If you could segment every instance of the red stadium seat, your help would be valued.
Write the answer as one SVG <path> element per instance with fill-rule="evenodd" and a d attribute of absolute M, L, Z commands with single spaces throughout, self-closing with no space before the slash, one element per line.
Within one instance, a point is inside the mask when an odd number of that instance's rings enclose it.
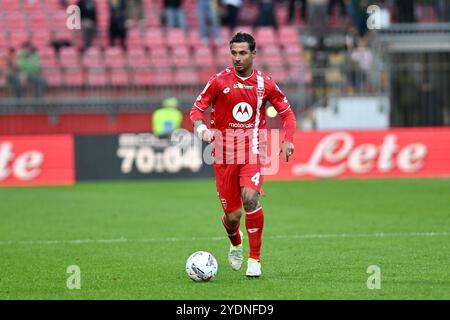
<path fill-rule="evenodd" d="M 9 47 L 9 41 L 6 32 L 3 31 L 3 29 L 0 29 L 0 50 L 5 48 Z"/>
<path fill-rule="evenodd" d="M 104 68 L 89 68 L 87 74 L 87 84 L 91 86 L 103 86 L 107 84 L 107 77 Z"/>
<path fill-rule="evenodd" d="M 284 48 L 284 58 L 288 65 L 291 66 L 300 66 L 305 64 L 305 59 L 303 49 L 297 42 L 297 44 L 293 44 L 288 46 Z"/>
<path fill-rule="evenodd" d="M 171 62 L 177 67 L 184 67 L 191 66 L 192 64 L 192 57 L 191 59 L 189 48 L 186 46 L 177 46 L 173 48 L 171 56 Z"/>
<path fill-rule="evenodd" d="M 83 86 L 85 83 L 84 74 L 82 68 L 77 67 L 73 67 L 71 68 L 66 68 L 64 74 L 64 81 L 65 85 L 70 86 Z"/>
<path fill-rule="evenodd" d="M 38 48 L 39 53 L 41 61 L 43 68 L 52 67 L 57 67 L 58 65 L 58 61 L 54 50 L 53 47 L 47 46 L 49 47 L 42 47 Z"/>
<path fill-rule="evenodd" d="M 158 47 L 153 47 L 150 51 L 150 63 L 152 66 L 159 67 L 166 66 L 170 64 L 169 58 L 169 54 L 167 48 L 163 46 L 161 47 L 162 46 Z"/>
<path fill-rule="evenodd" d="M 186 69 L 177 69 L 174 74 L 174 81 L 176 85 L 198 85 L 200 80 L 199 75 L 196 69 L 194 68 L 190 68 Z"/>
<path fill-rule="evenodd" d="M 157 68 L 153 68 L 151 69 L 152 81 L 152 85 L 165 85 L 163 86 L 170 85 L 174 85 L 174 83 L 173 74 L 170 68 L 164 67 L 159 67 Z"/>
<path fill-rule="evenodd" d="M 53 30 L 53 34 L 52 39 L 54 41 L 59 41 L 64 42 L 66 41 L 73 44 L 74 36 L 77 35 L 78 30 L 70 30 L 65 27 L 64 28 L 60 28 L 55 30 Z"/>
<path fill-rule="evenodd" d="M 26 13 L 30 15 L 33 15 L 37 13 L 42 11 L 42 8 L 41 1 L 23 1 L 22 4 L 22 10 Z"/>
<path fill-rule="evenodd" d="M 2 12 L 7 12 L 5 13 L 12 12 L 19 12 L 20 10 L 20 2 L 16 0 L 2 0 L 1 5 Z"/>
<path fill-rule="evenodd" d="M 29 26 L 30 24 L 30 29 L 34 32 L 37 30 L 46 30 L 50 29 L 50 25 L 46 14 L 42 13 L 34 13 L 30 15 Z"/>
<path fill-rule="evenodd" d="M 39 48 L 46 47 L 51 45 L 51 35 L 49 30 L 48 29 L 44 29 L 40 30 L 36 29 L 32 32 L 31 40 L 34 46 L 39 49 Z"/>
<path fill-rule="evenodd" d="M 62 86 L 64 82 L 62 74 L 59 68 L 55 67 L 44 67 L 43 70 L 43 75 L 46 79 L 47 85 L 51 87 L 58 87 Z"/>
<path fill-rule="evenodd" d="M 228 43 L 231 39 L 232 36 L 229 28 L 224 26 L 222 27 L 221 28 L 221 34 L 222 38 L 227 45 L 228 45 Z"/>
<path fill-rule="evenodd" d="M 306 66 L 298 66 L 294 67 L 290 67 L 287 69 L 288 73 L 287 76 L 287 80 L 290 81 L 297 83 L 311 83 L 312 81 L 312 74 L 309 68 L 306 68 Z"/>
<path fill-rule="evenodd" d="M 67 21 L 67 16 L 66 11 L 62 9 L 60 7 L 58 11 L 51 12 L 50 17 L 49 15 L 50 26 L 52 30 L 56 31 L 66 29 L 64 30 L 69 30 L 66 25 Z"/>
<path fill-rule="evenodd" d="M 30 39 L 31 38 L 29 32 L 28 32 L 24 30 L 18 30 L 10 34 L 9 41 L 10 48 L 11 47 L 18 49 L 26 42 L 28 42 Z"/>
<path fill-rule="evenodd" d="M 212 67 L 215 63 L 215 61 L 211 47 L 207 46 L 200 46 L 194 51 L 194 55 L 193 59 L 194 61 L 194 65 L 199 68 Z"/>
<path fill-rule="evenodd" d="M 258 62 L 268 68 L 272 67 L 276 68 L 280 68 L 284 66 L 284 62 L 285 62 L 282 57 L 282 56 L 277 55 L 279 56 L 264 56 L 259 59 Z"/>
<path fill-rule="evenodd" d="M 233 32 L 231 33 L 230 34 L 230 41 L 232 36 L 233 37 L 236 33 L 241 32 L 250 33 L 248 34 L 253 34 L 253 28 L 251 26 L 245 25 L 241 25 L 243 26 L 237 26 Z"/>
<path fill-rule="evenodd" d="M 229 46 L 230 45 L 226 44 L 216 49 L 216 64 L 219 69 L 223 69 L 224 68 L 232 65 L 231 55 Z"/>
<path fill-rule="evenodd" d="M 20 13 L 21 12 L 20 10 L 15 13 L 11 12 L 6 16 L 6 23 L 5 28 L 11 32 L 22 31 L 28 31 L 28 25 L 26 17 L 24 14 Z"/>
<path fill-rule="evenodd" d="M 99 48 L 97 47 L 89 47 L 84 53 L 82 57 L 82 65 L 85 67 L 103 67 L 104 63 L 104 60 L 101 52 Z"/>
<path fill-rule="evenodd" d="M 77 50 L 75 48 L 71 47 L 65 47 L 60 49 L 59 57 L 60 65 L 66 67 L 74 67 L 79 66 L 79 54 Z"/>
<path fill-rule="evenodd" d="M 187 38 L 188 40 L 188 36 L 185 31 L 184 31 L 180 29 L 168 29 L 167 32 L 167 45 L 173 48 L 179 46 L 186 46 L 188 43 Z"/>
<path fill-rule="evenodd" d="M 129 78 L 128 73 L 126 69 L 122 67 L 123 68 L 112 68 L 110 71 L 110 84 L 116 86 L 123 86 L 128 84 L 129 80 Z"/>
<path fill-rule="evenodd" d="M 255 34 L 255 38 L 257 45 L 263 47 L 269 45 L 273 45 L 277 43 L 279 41 L 277 41 L 274 29 L 271 27 L 258 27 L 256 30 Z"/>
<path fill-rule="evenodd" d="M 264 47 L 259 51 L 259 61 L 266 65 L 266 66 L 270 67 L 272 66 L 276 68 L 282 67 L 284 63 L 284 58 L 283 60 L 282 52 L 279 46 L 275 44 L 271 44 Z"/>
<path fill-rule="evenodd" d="M 145 38 L 145 44 L 150 50 L 154 48 L 163 47 L 166 45 L 166 41 L 163 35 L 163 33 L 162 29 L 158 28 L 151 28 L 146 31 Z"/>
<path fill-rule="evenodd" d="M 42 2 L 44 9 L 46 9 L 48 11 L 59 11 L 62 9 L 61 6 L 61 2 L 58 0 L 46 0 Z"/>
<path fill-rule="evenodd" d="M 280 56 L 282 55 L 282 51 L 279 45 L 277 44 L 273 44 L 271 45 L 267 45 L 265 46 L 259 51 L 261 55 L 273 57 L 274 56 Z"/>
<path fill-rule="evenodd" d="M 148 68 L 134 68 L 133 71 L 133 83 L 137 85 L 141 85 L 148 86 L 153 84 L 152 77 L 153 79 L 152 71 Z"/>
<path fill-rule="evenodd" d="M 278 34 L 278 40 L 279 38 L 281 44 L 285 47 L 287 47 L 291 45 L 300 44 L 299 34 L 296 27 L 294 26 L 280 26 Z"/>
<path fill-rule="evenodd" d="M 200 46 L 202 45 L 201 39 L 200 36 L 199 32 L 196 28 L 196 30 L 192 30 L 188 31 L 188 43 L 190 47 L 195 49 Z"/>
<path fill-rule="evenodd" d="M 150 63 L 143 49 L 141 48 L 129 48 L 127 52 L 127 65 L 133 67 L 148 67 Z"/>
<path fill-rule="evenodd" d="M 133 49 L 143 47 L 144 43 L 143 38 L 138 28 L 134 28 L 130 30 L 129 29 L 127 36 L 126 42 L 128 50 L 129 49 Z"/>
<path fill-rule="evenodd" d="M 124 67 L 125 65 L 125 58 L 123 50 L 121 47 L 107 47 L 104 54 L 105 65 L 109 67 Z"/>
<path fill-rule="evenodd" d="M 272 77 L 274 81 L 278 84 L 282 84 L 285 83 L 288 75 L 288 72 L 282 67 L 276 67 L 272 66 L 267 68 L 267 74 Z"/>

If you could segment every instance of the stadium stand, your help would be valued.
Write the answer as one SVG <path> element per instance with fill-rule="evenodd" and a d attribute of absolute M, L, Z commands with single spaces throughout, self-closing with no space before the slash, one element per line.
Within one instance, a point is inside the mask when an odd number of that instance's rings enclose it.
<path fill-rule="evenodd" d="M 47 88 L 43 99 L 13 99 L 14 92 L 6 79 L 6 72 L 0 72 L 0 106 L 31 105 L 48 105 L 52 98 L 66 97 L 71 100 L 71 105 L 82 104 L 89 98 L 94 99 L 98 96 L 127 97 L 128 101 L 139 100 L 144 110 L 157 106 L 167 95 L 178 96 L 183 106 L 188 106 L 212 74 L 230 65 L 228 42 L 233 33 L 227 28 L 221 27 L 222 43 L 202 44 L 198 33 L 195 0 L 185 0 L 184 5 L 189 29 L 186 33 L 180 30 L 166 28 L 161 18 L 163 0 L 142 0 L 145 24 L 131 23 L 127 34 L 127 50 L 117 47 L 109 47 L 108 29 L 109 23 L 108 0 L 96 0 L 98 16 L 98 30 L 92 46 L 86 50 L 82 51 L 82 35 L 80 30 L 69 30 L 66 26 L 68 15 L 59 0 L 0 0 L 0 61 L 6 56 L 9 48 L 19 49 L 24 42 L 31 41 L 40 56 L 43 74 L 47 81 Z M 277 1 L 276 12 L 279 28 L 261 27 L 254 29 L 252 25 L 258 13 L 256 1 L 246 0 L 240 12 L 238 30 L 253 33 L 257 41 L 258 58 L 255 65 L 274 77 L 292 101 L 301 101 L 301 105 L 296 106 L 300 112 L 333 95 L 375 94 L 387 89 L 383 74 L 377 75 L 377 83 L 370 77 L 360 77 L 362 70 L 357 70 L 351 58 L 353 49 L 348 46 L 350 30 L 355 28 L 350 17 L 342 20 L 336 7 L 329 17 L 324 17 L 326 34 L 321 38 L 317 38 L 306 20 L 297 13 L 292 24 L 288 22 L 288 1 Z M 433 7 L 433 1 L 416 0 L 415 19 L 420 24 L 426 24 L 450 21 L 446 13 L 449 9 L 445 7 L 440 11 Z M 399 10 L 391 1 L 386 1 L 392 4 L 388 8 L 391 22 L 396 23 L 400 19 Z M 68 5 L 76 4 L 77 0 L 67 0 Z M 364 79 L 362 84 L 357 83 L 356 79 Z M 130 107 L 128 102 L 123 104 L 124 108 Z M 408 23 L 406 29 L 415 27 Z"/>
<path fill-rule="evenodd" d="M 93 46 L 83 53 L 81 49 L 82 42 L 79 30 L 66 29 L 67 13 L 58 0 L 37 0 L 33 2 L 25 1 L 0 0 L 3 9 L 0 18 L 0 46 L 2 52 L 11 47 L 18 49 L 25 41 L 31 41 L 38 51 L 42 62 L 43 74 L 47 77 L 49 86 L 45 96 L 60 95 L 78 96 L 87 94 L 81 87 L 92 85 L 97 88 L 114 84 L 115 86 L 142 85 L 147 86 L 152 83 L 159 86 L 164 84 L 173 85 L 180 79 L 180 85 L 203 85 L 196 82 L 200 79 L 204 81 L 206 77 L 206 72 L 217 71 L 230 64 L 227 42 L 231 34 L 227 28 L 221 27 L 224 43 L 223 47 L 203 47 L 198 34 L 194 0 L 184 1 L 190 30 L 186 33 L 176 29 L 166 29 L 155 17 L 160 17 L 163 1 L 143 0 L 147 25 L 144 30 L 135 26 L 128 31 L 127 42 L 127 53 L 118 47 L 112 48 L 108 47 L 108 7 L 107 0 L 96 0 L 99 30 Z M 291 56 L 301 54 L 298 28 L 281 23 L 282 26 L 278 32 L 269 27 L 262 27 L 255 30 L 255 36 L 261 51 L 261 65 L 275 64 L 271 68 L 280 76 L 286 74 L 291 66 L 300 64 L 303 58 Z M 250 1 L 247 6 L 250 10 L 240 19 L 248 22 L 256 16 L 255 7 Z M 170 70 L 163 68 L 163 74 L 157 77 L 145 76 L 143 70 L 156 69 L 160 70 L 164 66 L 170 66 Z M 6 90 L 4 80 L 0 95 L 7 96 L 11 93 Z M 243 25 L 239 30 L 253 32 L 251 26 Z M 181 74 L 188 67 L 192 67 L 185 76 L 168 76 Z M 77 4 L 72 0 L 68 4 Z M 90 90 L 94 95 L 96 90 Z"/>

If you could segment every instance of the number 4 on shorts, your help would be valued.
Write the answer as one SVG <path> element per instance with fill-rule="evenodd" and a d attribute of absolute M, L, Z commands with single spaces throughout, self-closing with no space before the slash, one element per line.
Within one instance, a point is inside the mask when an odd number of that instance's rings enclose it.
<path fill-rule="evenodd" d="M 257 172 L 251 179 L 252 183 L 253 181 L 256 187 L 259 183 L 260 177 L 260 172 Z"/>

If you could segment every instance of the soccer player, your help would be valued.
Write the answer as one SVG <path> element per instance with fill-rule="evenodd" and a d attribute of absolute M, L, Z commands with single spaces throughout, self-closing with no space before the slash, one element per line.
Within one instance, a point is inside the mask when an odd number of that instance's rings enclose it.
<path fill-rule="evenodd" d="M 265 105 L 268 100 L 280 114 L 286 132 L 280 148 L 286 162 L 294 152 L 293 137 L 296 127 L 296 119 L 287 99 L 272 78 L 253 68 L 253 63 L 256 53 L 255 39 L 248 33 L 239 32 L 230 40 L 231 61 L 233 65 L 212 76 L 192 107 L 190 117 L 197 135 L 204 141 L 213 143 L 213 166 L 217 190 L 224 212 L 222 221 L 231 243 L 227 259 L 234 270 L 239 270 L 243 262 L 242 233 L 239 229 L 243 205 L 245 212 L 245 225 L 247 232 L 250 250 L 247 262 L 246 277 L 258 277 L 262 274 L 261 270 L 260 255 L 264 222 L 264 213 L 259 201 L 263 179 L 261 168 L 260 152 L 265 144 L 263 131 L 266 127 L 265 112 Z M 205 124 L 204 111 L 212 105 L 210 127 Z M 230 143 L 234 150 L 230 153 Z"/>

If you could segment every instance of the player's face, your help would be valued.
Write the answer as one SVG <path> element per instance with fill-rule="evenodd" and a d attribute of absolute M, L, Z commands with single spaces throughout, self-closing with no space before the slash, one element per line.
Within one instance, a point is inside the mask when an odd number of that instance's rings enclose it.
<path fill-rule="evenodd" d="M 249 44 L 246 42 L 232 43 L 230 50 L 231 50 L 232 63 L 237 73 L 241 76 L 248 76 L 251 74 L 253 61 L 256 51 L 250 51 Z"/>

